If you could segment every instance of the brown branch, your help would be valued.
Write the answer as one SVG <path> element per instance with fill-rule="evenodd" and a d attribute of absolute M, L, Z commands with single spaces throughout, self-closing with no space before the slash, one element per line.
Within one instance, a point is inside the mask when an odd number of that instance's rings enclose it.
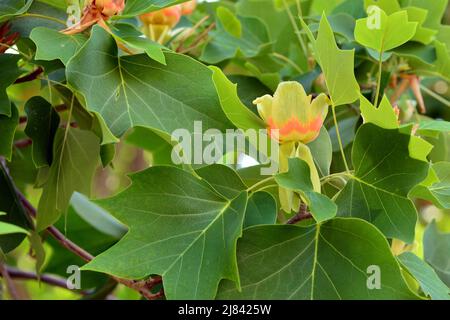
<path fill-rule="evenodd" d="M 38 280 L 41 282 L 54 286 L 62 288 L 69 290 L 67 286 L 67 280 L 63 278 L 50 275 L 46 274 L 43 274 L 39 276 L 36 273 L 24 271 L 14 268 L 10 267 L 6 267 L 7 270 L 11 278 L 19 280 Z M 82 295 L 86 295 L 89 293 L 86 291 L 76 291 Z"/>
<path fill-rule="evenodd" d="M 0 261 L 0 275 L 4 278 L 9 294 L 13 300 L 21 300 L 20 294 L 17 291 L 13 281 L 12 280 L 11 273 L 10 275 L 9 271 L 4 263 Z"/>
<path fill-rule="evenodd" d="M 51 235 L 65 248 L 74 253 L 85 261 L 87 262 L 91 261 L 94 257 L 89 253 L 65 237 L 58 229 L 51 225 L 46 231 Z M 17 194 L 21 202 L 24 207 L 33 218 L 36 218 L 37 214 L 36 210 L 20 191 L 17 190 Z"/>
<path fill-rule="evenodd" d="M 160 277 L 151 278 L 146 280 L 137 281 L 119 278 L 113 276 L 112 278 L 117 281 L 117 282 L 137 291 L 149 300 L 153 300 L 161 298 L 163 294 L 162 290 L 158 293 L 154 294 L 151 291 L 154 286 L 162 282 Z M 71 252 L 75 254 L 87 262 L 93 260 L 94 256 L 70 240 L 54 226 L 51 226 L 45 230 L 48 233 L 58 241 L 58 243 Z M 36 218 L 37 216 L 37 211 L 21 192 L 14 186 L 18 199 L 31 217 Z M 6 169 L 6 163 L 4 162 L 4 158 L 0 157 L 0 164 L 4 165 L 5 169 Z M 9 180 L 13 182 L 8 170 L 4 171 L 8 176 Z"/>
<path fill-rule="evenodd" d="M 38 68 L 29 74 L 17 79 L 14 83 L 14 84 L 18 84 L 27 82 L 32 81 L 37 79 L 39 75 L 41 75 L 44 71 L 42 67 L 38 67 Z"/>
<path fill-rule="evenodd" d="M 149 300 L 154 300 L 160 298 L 162 294 L 154 294 L 150 292 L 156 284 L 161 283 L 161 279 L 155 278 L 147 280 L 140 281 L 136 281 L 115 277 L 111 277 L 119 283 L 139 292 L 146 298 Z M 53 226 L 51 226 L 45 230 L 52 236 L 65 248 L 78 256 L 87 262 L 93 260 L 94 256 L 89 253 L 64 236 L 58 229 Z M 17 190 L 17 194 L 22 204 L 32 217 L 36 217 L 37 213 L 36 209 L 33 207 L 21 192 Z"/>
<path fill-rule="evenodd" d="M 300 206 L 299 212 L 293 217 L 286 222 L 286 224 L 292 224 L 290 225 L 296 224 L 302 221 L 307 220 L 312 218 L 312 214 L 307 210 L 307 205 L 302 203 Z"/>

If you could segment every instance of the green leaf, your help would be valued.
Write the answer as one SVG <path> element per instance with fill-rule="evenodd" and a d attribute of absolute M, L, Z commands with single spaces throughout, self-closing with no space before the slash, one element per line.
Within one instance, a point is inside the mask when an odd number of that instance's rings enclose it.
<path fill-rule="evenodd" d="M 94 27 L 90 38 L 86 44 L 70 62 L 66 70 L 68 83 L 85 97 L 88 110 L 100 114 L 111 131 L 115 136 L 120 136 L 132 126 L 141 126 L 150 127 L 171 134 L 175 129 L 183 128 L 193 131 L 194 121 L 202 121 L 203 129 L 214 128 L 224 131 L 232 127 L 228 120 L 222 112 L 212 80 L 212 71 L 198 62 L 189 57 L 173 53 L 166 53 L 167 68 L 143 55 L 125 56 L 118 57 L 116 44 L 113 38 L 100 27 Z"/>
<path fill-rule="evenodd" d="M 310 176 L 310 169 L 308 164 L 304 161 L 297 158 L 289 158 L 289 171 L 286 173 L 279 174 L 275 176 L 275 179 L 279 185 L 285 188 L 299 192 L 306 202 L 315 220 L 319 223 L 331 219 L 336 216 L 337 209 L 336 205 L 326 196 L 314 191 Z"/>
<path fill-rule="evenodd" d="M 431 265 L 436 272 L 439 277 L 446 285 L 450 287 L 450 257 L 448 253 L 450 252 L 450 234 L 446 234 L 439 232 L 437 227 L 436 222 L 433 221 L 427 228 L 425 232 L 423 241 L 424 251 L 424 257 L 426 262 Z"/>
<path fill-rule="evenodd" d="M 25 132 L 29 138 L 31 138 L 33 142 L 32 146 L 33 152 L 33 160 L 37 168 L 39 168 L 51 165 L 53 158 L 53 143 L 55 135 L 59 125 L 60 119 L 58 113 L 53 108 L 51 104 L 41 97 L 37 96 L 30 99 L 25 105 L 25 109 L 27 116 L 27 125 L 25 129 Z"/>
<path fill-rule="evenodd" d="M 427 18 L 428 12 L 427 10 L 415 7 L 408 7 L 404 9 L 406 9 L 408 16 L 408 20 L 412 22 L 417 22 L 417 27 L 416 32 L 414 36 L 411 40 L 425 44 L 429 44 L 433 41 L 435 37 L 438 32 L 438 30 L 425 27 L 424 24 Z"/>
<path fill-rule="evenodd" d="M 233 199 L 237 197 L 244 191 L 248 188 L 246 186 L 244 183 L 234 170 L 229 167 L 222 165 L 215 164 L 198 169 L 196 172 L 202 179 L 206 180 L 215 191 L 220 194 L 224 197 L 228 199 Z"/>
<path fill-rule="evenodd" d="M 17 234 L 15 233 L 29 234 L 27 233 L 29 232 L 22 228 L 12 224 L 6 223 L 0 221 L 0 235 Z"/>
<path fill-rule="evenodd" d="M 410 252 L 406 252 L 397 257 L 400 261 L 419 283 L 423 292 L 434 300 L 450 300 L 450 288 L 445 285 L 439 278 L 433 269 L 425 262 L 414 254 Z"/>
<path fill-rule="evenodd" d="M 265 192 L 257 192 L 252 194 L 248 200 L 245 216 L 244 223 L 244 228 L 259 225 L 268 225 L 275 224 L 277 219 L 277 205 L 276 201 L 273 196 L 269 193 Z"/>
<path fill-rule="evenodd" d="M 65 214 L 68 208 L 73 192 L 77 191 L 85 194 L 89 194 L 91 189 L 91 181 L 96 168 L 97 168 L 100 149 L 98 138 L 91 132 L 71 128 L 67 130 L 62 129 L 58 129 L 55 136 L 53 152 L 55 158 L 51 166 L 48 179 L 43 189 L 43 192 L 39 202 L 37 220 L 37 230 L 41 231 L 53 224 L 60 218 L 61 214 Z"/>
<path fill-rule="evenodd" d="M 223 27 L 225 31 L 229 33 L 233 36 L 239 39 L 242 35 L 242 26 L 239 20 L 233 12 L 229 9 L 225 7 L 222 6 L 217 8 L 216 13 L 217 16 Z"/>
<path fill-rule="evenodd" d="M 419 299 L 416 295 L 410 291 L 402 277 L 398 263 L 392 255 L 387 241 L 377 229 L 368 223 L 357 219 L 334 219 L 323 224 L 308 226 L 298 226 L 282 225 L 253 227 L 245 230 L 244 234 L 238 245 L 238 264 L 241 277 L 241 293 L 228 282 L 222 283 L 217 299 L 247 299 L 276 300 L 331 299 L 335 300 L 356 299 Z M 381 285 L 380 289 L 369 289 L 368 284 L 372 284 L 372 266 L 379 267 Z"/>
<path fill-rule="evenodd" d="M 204 48 L 201 56 L 199 59 L 209 64 L 216 64 L 222 61 L 233 58 L 239 54 L 240 54 L 247 58 L 252 58 L 257 56 L 266 49 L 270 49 L 271 45 L 270 40 L 265 26 L 260 20 L 253 18 L 249 18 L 237 16 L 242 27 L 242 33 L 240 37 L 237 37 L 227 31 L 220 20 L 216 20 L 217 27 L 214 31 L 210 32 L 211 39 Z"/>
<path fill-rule="evenodd" d="M 333 154 L 331 139 L 329 134 L 325 127 L 322 127 L 319 135 L 316 140 L 315 140 L 307 145 L 310 149 L 315 163 L 319 173 L 321 177 L 329 176 L 330 172 L 330 168 L 332 160 L 332 152 Z"/>
<path fill-rule="evenodd" d="M 402 6 L 410 6 L 424 9 L 427 11 L 426 20 L 423 25 L 428 28 L 434 29 L 438 29 L 441 25 L 441 21 L 444 15 L 448 5 L 448 0 L 435 0 L 431 1 L 423 0 L 401 0 Z"/>
<path fill-rule="evenodd" d="M 186 0 L 156 0 L 158 1 L 152 0 L 127 0 L 125 8 L 121 15 L 116 18 L 129 17 L 134 17 L 141 14 L 149 12 L 157 11 L 161 9 L 175 5 L 181 3 L 188 1 Z"/>
<path fill-rule="evenodd" d="M 239 278 L 236 261 L 236 241 L 241 235 L 247 196 L 244 191 L 233 199 L 226 199 L 215 191 L 208 183 L 197 178 L 191 174 L 173 167 L 154 167 L 132 176 L 133 184 L 126 190 L 115 197 L 97 202 L 130 228 L 129 233 L 117 244 L 88 263 L 83 269 L 103 272 L 130 279 L 141 279 L 157 273 L 163 277 L 165 294 L 168 299 L 212 299 L 216 294 L 219 281 L 224 278 L 235 281 L 239 288 Z"/>
<path fill-rule="evenodd" d="M 445 133 L 450 132 L 450 123 L 449 121 L 437 120 L 424 120 L 419 123 L 419 126 L 417 130 L 417 133 L 421 135 L 433 137 L 437 137 L 440 133 Z"/>
<path fill-rule="evenodd" d="M 70 204 L 73 209 L 77 214 L 77 215 L 94 228 L 106 235 L 119 239 L 125 235 L 127 231 L 127 228 L 119 222 L 106 211 L 88 199 L 85 195 L 76 192 L 71 196 Z"/>
<path fill-rule="evenodd" d="M 132 145 L 136 146 L 145 150 L 151 153 L 152 157 L 152 165 L 173 165 L 172 157 L 172 153 L 173 147 L 168 141 L 156 133 L 151 130 L 147 128 L 141 127 L 135 127 L 126 137 L 126 142 Z"/>
<path fill-rule="evenodd" d="M 355 37 L 356 41 L 366 47 L 371 48 L 379 52 L 380 54 L 398 47 L 412 39 L 416 33 L 417 23 L 408 21 L 408 13 L 405 11 L 396 12 L 388 16 L 383 10 L 380 10 L 380 26 L 372 26 L 372 17 L 357 20 L 355 30 Z"/>
<path fill-rule="evenodd" d="M 400 3 L 399 5 L 398 0 L 364 0 L 364 5 L 365 9 L 366 9 L 371 6 L 377 6 L 388 14 L 392 14 L 397 12 L 401 10 Z"/>
<path fill-rule="evenodd" d="M 354 74 L 354 50 L 343 50 L 339 49 L 336 43 L 332 29 L 324 13 L 320 22 L 317 40 L 302 19 L 302 24 L 314 48 L 315 57 L 322 69 L 333 104 L 337 106 L 352 103 L 358 99 L 360 90 Z"/>
<path fill-rule="evenodd" d="M 0 77 L 0 116 L 5 115 L 9 117 L 11 116 L 11 103 L 8 97 L 6 90 L 9 86 L 13 84 L 17 78 L 22 74 L 17 64 L 20 59 L 20 55 L 10 54 L 0 54 L 0 65 L 2 69 L 2 77 Z"/>
<path fill-rule="evenodd" d="M 414 188 L 410 193 L 410 197 L 422 199 L 432 202 L 433 204 L 442 209 L 450 209 L 450 162 L 439 162 L 434 164 L 433 164 L 429 174 L 426 180 L 419 185 Z"/>
<path fill-rule="evenodd" d="M 361 113 L 365 123 L 372 123 L 382 128 L 387 129 L 396 129 L 399 127 L 399 123 L 397 117 L 393 108 L 388 98 L 384 96 L 378 108 L 373 105 L 362 95 L 360 97 L 360 107 Z"/>
<path fill-rule="evenodd" d="M 87 40 L 85 36 L 81 34 L 69 35 L 64 34 L 56 30 L 44 27 L 37 27 L 32 30 L 30 37 L 36 45 L 36 52 L 35 59 L 38 60 L 50 61 L 58 59 L 62 61 L 66 66 L 69 60 L 77 53 Z"/>
<path fill-rule="evenodd" d="M 17 227 L 28 230 L 32 229 L 32 224 L 19 199 L 18 199 L 14 184 L 11 180 L 6 171 L 7 169 L 2 161 L 0 161 L 0 212 L 4 212 L 8 214 L 0 216 L 0 224 L 11 224 Z M 22 242 L 25 237 L 24 233 L 8 235 L 0 235 L 0 250 L 7 253 L 15 249 Z"/>
<path fill-rule="evenodd" d="M 144 52 L 152 59 L 166 66 L 166 60 L 163 51 L 163 46 L 143 36 L 144 35 L 133 26 L 129 24 L 123 23 L 111 25 L 111 29 L 116 39 L 132 49 L 137 50 Z"/>
<path fill-rule="evenodd" d="M 360 127 L 355 138 L 352 151 L 352 159 L 355 171 L 350 180 L 345 187 L 339 194 L 336 200 L 339 216 L 362 218 L 372 223 L 382 231 L 388 238 L 396 238 L 411 244 L 414 239 L 415 226 L 417 221 L 417 212 L 413 203 L 408 197 L 409 191 L 427 177 L 429 166 L 427 162 L 420 161 L 412 158 L 409 151 L 410 135 L 403 134 L 396 129 L 390 130 L 383 129 L 369 123 Z"/>
<path fill-rule="evenodd" d="M 254 113 L 249 110 L 240 100 L 237 93 L 237 85 L 232 83 L 219 68 L 212 66 L 210 68 L 213 72 L 213 81 L 219 96 L 220 103 L 224 112 L 232 123 L 238 128 L 243 130 L 252 129 L 261 129 L 265 128 L 264 122 Z"/>
<path fill-rule="evenodd" d="M 6 20 L 7 20 L 15 16 L 25 13 L 30 7 L 33 1 L 34 0 L 3 0 L 0 4 L 0 22 Z"/>
<path fill-rule="evenodd" d="M 17 108 L 13 104 L 11 109 L 12 113 L 10 117 L 4 115 L 0 115 L 0 156 L 4 156 L 9 162 L 12 157 L 12 152 L 14 140 L 16 129 L 19 123 L 19 116 Z"/>

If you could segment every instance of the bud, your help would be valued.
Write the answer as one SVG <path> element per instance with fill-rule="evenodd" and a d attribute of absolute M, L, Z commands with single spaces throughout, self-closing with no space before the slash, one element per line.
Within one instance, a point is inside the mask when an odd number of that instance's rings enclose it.
<path fill-rule="evenodd" d="M 319 134 L 325 118 L 328 112 L 328 106 L 331 104 L 329 98 L 324 94 L 320 94 L 317 98 L 312 101 L 312 96 L 307 96 L 303 87 L 299 82 L 282 82 L 279 85 L 273 97 L 269 95 L 264 96 L 256 99 L 253 103 L 257 105 L 259 114 L 269 127 L 269 130 L 279 129 L 279 143 L 296 142 L 300 142 L 306 144 L 316 139 Z"/>
<path fill-rule="evenodd" d="M 182 11 L 182 15 L 188 15 L 192 14 L 195 9 L 197 5 L 197 4 L 196 0 L 190 0 L 192 1 L 185 2 L 181 4 Z"/>
<path fill-rule="evenodd" d="M 125 6 L 125 0 L 93 0 L 95 6 L 104 16 L 109 17 L 116 15 L 122 12 Z"/>
<path fill-rule="evenodd" d="M 180 5 L 174 6 L 157 11 L 144 14 L 140 16 L 140 19 L 144 25 L 159 25 L 168 26 L 172 28 L 177 25 L 181 18 L 182 14 L 182 9 Z"/>

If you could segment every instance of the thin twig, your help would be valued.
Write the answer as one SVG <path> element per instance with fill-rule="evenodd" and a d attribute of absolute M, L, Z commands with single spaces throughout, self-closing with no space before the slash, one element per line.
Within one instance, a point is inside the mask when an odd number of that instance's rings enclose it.
<path fill-rule="evenodd" d="M 62 288 L 69 290 L 67 286 L 67 280 L 63 278 L 47 274 L 42 274 L 38 276 L 36 273 L 32 272 L 23 271 L 15 268 L 10 267 L 6 267 L 7 270 L 11 278 L 21 280 L 38 280 L 41 282 L 54 286 Z M 86 291 L 76 291 L 82 295 L 86 295 L 89 293 Z"/>
<path fill-rule="evenodd" d="M 0 261 L 0 274 L 4 279 L 11 299 L 16 300 L 21 300 L 21 298 L 17 290 L 10 274 L 6 266 L 3 262 Z"/>
<path fill-rule="evenodd" d="M 146 280 L 138 281 L 129 280 L 116 277 L 112 277 L 117 282 L 137 291 L 149 300 L 154 300 L 162 297 L 163 293 L 161 290 L 159 293 L 153 294 L 151 291 L 154 286 L 162 282 L 160 277 L 151 278 Z M 53 226 L 49 226 L 46 230 L 50 235 L 56 239 L 58 243 L 71 252 L 75 254 L 87 262 L 93 261 L 94 256 L 70 240 L 61 232 Z M 36 218 L 37 216 L 37 211 L 34 207 L 18 189 L 14 187 L 19 200 L 31 217 Z M 11 181 L 13 181 L 7 170 L 6 173 Z M 0 158 L 0 162 L 2 163 L 3 158 Z"/>

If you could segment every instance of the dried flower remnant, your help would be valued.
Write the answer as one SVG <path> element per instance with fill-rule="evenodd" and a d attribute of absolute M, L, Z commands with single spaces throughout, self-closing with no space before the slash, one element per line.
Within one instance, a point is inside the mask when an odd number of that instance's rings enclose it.
<path fill-rule="evenodd" d="M 13 46 L 19 37 L 19 33 L 15 32 L 13 33 L 9 32 L 11 31 L 11 26 L 9 22 L 7 22 L 0 25 L 0 54 L 4 53 L 12 46 Z"/>
<path fill-rule="evenodd" d="M 61 31 L 66 34 L 74 34 L 82 32 L 93 25 L 97 23 L 103 27 L 107 28 L 105 21 L 114 16 L 120 14 L 123 10 L 125 6 L 125 0 L 90 0 L 84 9 L 83 14 L 80 21 L 76 24 L 67 29 Z"/>

